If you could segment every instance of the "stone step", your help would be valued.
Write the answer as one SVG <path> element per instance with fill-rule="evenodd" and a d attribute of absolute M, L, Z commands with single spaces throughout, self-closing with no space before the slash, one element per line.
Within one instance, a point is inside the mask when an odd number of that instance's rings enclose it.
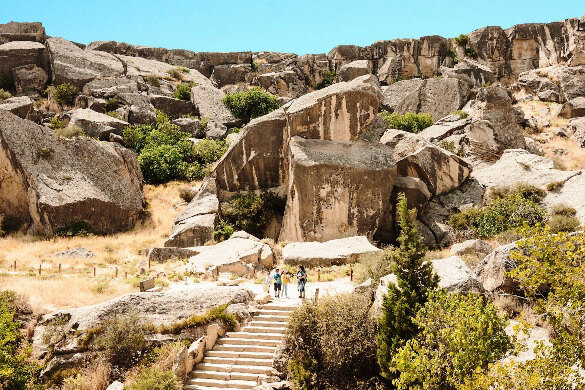
<path fill-rule="evenodd" d="M 273 359 L 274 353 L 255 352 L 247 351 L 238 352 L 230 351 L 219 351 L 214 349 L 206 352 L 206 356 L 216 357 L 237 358 L 245 358 L 268 359 Z"/>
<path fill-rule="evenodd" d="M 264 305 L 260 306 L 260 309 L 265 310 L 269 310 L 288 311 L 288 312 L 292 311 L 298 307 L 299 306 L 274 305 L 276 304 L 266 304 L 268 305 Z"/>
<path fill-rule="evenodd" d="M 259 310 L 258 313 L 258 315 L 267 315 L 280 316 L 284 316 L 288 317 L 290 316 L 290 312 L 286 311 L 270 310 Z"/>
<path fill-rule="evenodd" d="M 253 339 L 261 339 L 264 341 L 268 340 L 273 341 L 275 340 L 279 342 L 284 338 L 284 333 L 266 332 L 261 333 L 255 332 L 243 331 L 241 332 L 229 332 L 226 334 L 226 338 L 230 338 L 234 337 L 240 339 L 244 339 L 248 340 Z"/>
<path fill-rule="evenodd" d="M 287 324 L 285 323 L 279 322 L 267 321 L 253 320 L 249 325 L 249 326 L 258 327 L 267 327 L 278 328 L 282 328 Z"/>
<path fill-rule="evenodd" d="M 265 346 L 276 347 L 281 343 L 281 339 L 258 339 L 258 337 L 250 338 L 246 338 L 242 336 L 238 336 L 238 333 L 233 333 L 227 337 L 220 338 L 216 341 L 216 345 L 246 345 Z"/>
<path fill-rule="evenodd" d="M 267 315 L 258 315 L 253 318 L 256 320 L 263 321 L 282 322 L 288 322 L 289 320 L 289 316 L 285 316 Z"/>
<path fill-rule="evenodd" d="M 193 371 L 193 379 L 188 380 L 187 383 L 188 383 L 192 380 L 200 378 L 203 379 L 211 379 L 231 381 L 233 380 L 252 381 L 258 381 L 259 378 L 265 378 L 267 375 L 262 375 L 250 373 L 220 371 L 199 370 Z"/>
<path fill-rule="evenodd" d="M 271 346 L 245 345 L 245 344 L 240 345 L 236 344 L 218 344 L 212 349 L 215 351 L 222 351 L 245 352 L 261 352 L 274 354 L 278 348 Z"/>
<path fill-rule="evenodd" d="M 286 327 L 274 327 L 258 326 L 248 325 L 250 326 L 246 326 L 243 330 L 244 332 L 253 333 L 275 334 L 281 335 L 282 336 L 286 333 L 287 329 Z"/>
<path fill-rule="evenodd" d="M 271 367 L 241 365 L 225 364 L 209 363 L 204 361 L 196 365 L 195 370 L 202 371 L 210 371 L 233 372 L 244 373 L 260 375 L 263 374 L 267 374 L 271 371 Z M 193 373 L 196 371 L 192 371 L 192 375 Z"/>
<path fill-rule="evenodd" d="M 272 367 L 273 359 L 263 359 L 241 358 L 233 358 L 215 357 L 207 356 L 203 359 L 205 363 L 223 364 L 240 365 L 252 365 L 257 366 Z"/>
<path fill-rule="evenodd" d="M 188 381 L 184 389 L 190 390 L 194 389 L 209 390 L 204 386 L 217 388 L 246 389 L 252 389 L 257 386 L 258 382 L 256 381 L 232 380 L 209 379 L 203 378 L 196 378 Z"/>

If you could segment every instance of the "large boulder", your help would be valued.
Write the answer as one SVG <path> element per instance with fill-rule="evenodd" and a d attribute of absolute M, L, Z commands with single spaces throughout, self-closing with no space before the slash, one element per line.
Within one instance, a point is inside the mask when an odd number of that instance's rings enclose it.
<path fill-rule="evenodd" d="M 296 71 L 288 70 L 282 70 L 284 71 L 264 73 L 257 76 L 252 80 L 252 84 L 260 86 L 269 92 L 278 96 L 292 98 L 296 98 L 307 93 L 307 87 L 303 79 L 300 78 Z"/>
<path fill-rule="evenodd" d="M 5 75 L 12 76 L 13 69 L 21 66 L 30 65 L 35 65 L 47 69 L 48 67 L 48 58 L 45 47 L 42 43 L 25 41 L 14 41 L 0 45 L 0 75 Z"/>
<path fill-rule="evenodd" d="M 207 118 L 211 121 L 216 122 L 225 126 L 232 127 L 238 125 L 241 121 L 235 118 L 221 100 L 226 96 L 223 91 L 212 86 L 196 85 L 191 89 L 191 101 L 199 115 Z"/>
<path fill-rule="evenodd" d="M 8 23 L 0 25 L 0 44 L 12 41 L 26 41 L 43 42 L 45 38 L 45 30 L 40 22 L 8 22 Z"/>
<path fill-rule="evenodd" d="M 219 207 L 219 202 L 217 196 L 215 182 L 212 180 L 206 180 L 201 186 L 198 192 L 188 205 L 175 219 L 170 236 L 164 243 L 164 247 L 190 247 L 202 245 L 209 241 L 213 241 L 213 233 Z"/>
<path fill-rule="evenodd" d="M 196 113 L 193 104 L 189 101 L 182 100 L 166 96 L 160 95 L 150 95 L 149 98 L 150 103 L 157 109 L 163 112 L 168 115 L 172 119 L 174 119 L 186 116 L 194 116 Z"/>
<path fill-rule="evenodd" d="M 451 254 L 456 256 L 469 255 L 475 255 L 473 254 L 484 256 L 492 251 L 492 247 L 489 242 L 477 239 L 472 239 L 453 245 L 450 250 Z"/>
<path fill-rule="evenodd" d="M 383 253 L 382 251 L 370 243 L 367 237 L 363 236 L 358 236 L 354 237 L 349 237 L 322 242 L 295 242 L 287 244 L 282 251 L 283 260 L 285 264 L 294 265 L 302 265 L 312 267 L 321 267 L 358 262 L 362 257 L 370 255 Z"/>
<path fill-rule="evenodd" d="M 0 176 L 4 178 L 0 183 L 0 213 L 28 225 L 34 233 L 51 235 L 58 231 L 82 224 L 99 233 L 112 233 L 133 227 L 145 205 L 142 189 L 142 177 L 134 152 L 112 143 L 102 143 L 86 137 L 67 139 L 55 137 L 50 129 L 19 118 L 8 112 L 0 110 Z"/>
<path fill-rule="evenodd" d="M 481 292 L 483 289 L 481 285 L 471 270 L 459 256 L 452 256 L 446 258 L 433 260 L 431 261 L 433 269 L 439 278 L 439 287 L 448 291 L 459 292 L 468 292 L 472 291 Z"/>
<path fill-rule="evenodd" d="M 585 116 L 585 96 L 580 96 L 582 97 L 577 97 L 563 104 L 559 116 L 565 118 L 570 118 L 581 117 Z"/>
<path fill-rule="evenodd" d="M 241 130 L 239 140 L 233 145 L 229 149 L 216 165 L 215 171 L 217 187 L 221 198 L 225 198 L 224 193 L 231 193 L 240 191 L 257 190 L 272 188 L 280 186 L 284 183 L 283 139 L 286 125 L 286 118 L 283 110 L 279 109 L 259 118 L 254 119 Z"/>
<path fill-rule="evenodd" d="M 431 142 L 441 141 L 453 136 L 460 136 L 464 134 L 471 123 L 471 117 L 462 118 L 457 113 L 443 118 L 431 126 L 421 131 L 418 135 L 419 136 Z"/>
<path fill-rule="evenodd" d="M 389 206 L 390 197 L 396 177 L 396 168 L 391 149 L 382 144 L 355 143 L 349 142 L 305 139 L 294 136 L 289 143 L 288 194 L 280 239 L 290 241 L 321 241 L 353 236 L 374 234 L 382 224 L 382 215 Z"/>
<path fill-rule="evenodd" d="M 325 88 L 306 94 L 295 100 L 286 109 L 288 137 L 300 136 L 307 138 L 341 141 L 350 141 L 357 140 L 366 127 L 374 118 L 377 114 L 382 95 L 375 76 L 371 75 L 356 78 L 350 82 L 337 83 Z"/>
<path fill-rule="evenodd" d="M 464 160 L 456 155 L 429 142 L 420 136 L 400 130 L 388 129 L 380 139 L 380 143 L 387 145 L 392 149 L 394 158 L 397 162 L 397 175 L 415 177 L 423 181 L 432 195 L 439 195 L 450 191 L 460 186 L 467 178 L 471 171 L 471 166 Z"/>
<path fill-rule="evenodd" d="M 408 112 L 427 113 L 431 115 L 434 121 L 438 120 L 461 108 L 466 104 L 470 97 L 470 88 L 468 84 L 458 79 L 452 78 L 433 78 L 428 80 L 418 79 L 399 81 L 383 88 L 384 99 L 382 103 L 382 107 L 390 112 L 395 112 L 401 114 Z"/>
<path fill-rule="evenodd" d="M 485 290 L 489 293 L 496 292 L 515 293 L 518 287 L 516 282 L 506 274 L 518 266 L 510 257 L 511 252 L 517 248 L 516 243 L 512 243 L 497 248 L 489 254 L 480 262 L 476 268 L 476 272 L 477 278 Z"/>
<path fill-rule="evenodd" d="M 520 74 L 517 84 L 520 88 L 524 89 L 530 93 L 540 96 L 539 93 L 547 91 L 554 91 L 560 98 L 560 102 L 570 101 L 575 98 L 585 96 L 585 66 L 570 67 L 562 65 L 551 66 L 535 69 Z"/>
<path fill-rule="evenodd" d="M 109 115 L 99 113 L 90 109 L 83 109 L 76 109 L 68 113 L 70 120 L 69 124 L 73 126 L 78 126 L 82 128 L 86 135 L 103 140 L 109 140 L 109 135 L 112 134 L 122 135 L 124 128 L 128 126 L 128 122 L 122 120 Z"/>
<path fill-rule="evenodd" d="M 578 143 L 580 147 L 585 147 L 585 116 L 580 118 L 575 118 L 570 121 L 569 126 L 572 133 L 572 139 Z"/>
<path fill-rule="evenodd" d="M 112 55 L 104 52 L 91 50 L 83 50 L 73 43 L 61 38 L 48 38 L 46 44 L 49 51 L 54 84 L 69 83 L 80 88 L 89 81 L 99 77 L 116 77 L 124 74 L 124 65 L 119 59 Z"/>
<path fill-rule="evenodd" d="M 263 269 L 270 269 L 274 262 L 274 256 L 270 247 L 256 238 L 247 234 L 239 234 L 236 232 L 229 239 L 212 246 L 198 248 L 201 252 L 195 256 L 191 257 L 185 267 L 186 271 L 196 274 L 208 274 L 217 275 L 223 272 L 228 272 L 243 276 L 250 276 L 255 274 L 256 270 Z"/>
<path fill-rule="evenodd" d="M 227 64 L 225 65 L 218 65 L 213 68 L 213 72 L 211 78 L 220 87 L 227 85 L 235 84 L 246 81 L 246 77 L 252 70 L 251 64 Z"/>
<path fill-rule="evenodd" d="M 511 149 L 505 151 L 499 160 L 492 165 L 477 166 L 474 170 L 471 175 L 477 182 L 486 188 L 512 186 L 518 183 L 525 182 L 539 187 L 544 188 L 551 182 L 564 182 L 579 173 L 575 171 L 568 171 L 556 169 L 553 161 L 549 158 L 529 153 L 528 151 L 519 149 Z"/>
<path fill-rule="evenodd" d="M 477 93 L 477 103 L 474 107 L 471 126 L 468 132 L 474 154 L 486 161 L 493 161 L 498 159 L 506 149 L 524 149 L 526 146 L 525 139 L 517 122 L 516 113 L 512 105 L 512 101 L 506 89 L 498 86 L 483 88 Z"/>
<path fill-rule="evenodd" d="M 0 102 L 0 110 L 8 111 L 16 115 L 21 118 L 28 119 L 33 107 L 33 100 L 25 95 L 20 97 L 14 97 L 6 99 Z"/>
<path fill-rule="evenodd" d="M 130 93 L 131 94 L 139 93 L 139 86 L 136 80 L 130 78 L 121 77 L 117 78 L 101 78 L 95 79 L 85 84 L 82 90 L 83 94 L 94 97 L 108 99 L 116 97 L 117 95 Z"/>
<path fill-rule="evenodd" d="M 13 69 L 13 74 L 15 87 L 17 94 L 31 94 L 40 93 L 46 90 L 46 86 L 49 78 L 45 70 L 35 65 L 25 65 Z"/>
<path fill-rule="evenodd" d="M 350 81 L 358 77 L 371 74 L 372 72 L 372 65 L 370 61 L 366 60 L 357 60 L 344 65 L 340 69 L 337 75 L 340 81 Z"/>
<path fill-rule="evenodd" d="M 543 202 L 549 209 L 557 204 L 564 204 L 576 209 L 577 213 L 576 215 L 582 225 L 585 226 L 585 196 L 583 196 L 585 189 L 585 174 L 581 173 L 567 179 L 561 187 L 547 193 L 546 197 L 544 198 Z"/>
<path fill-rule="evenodd" d="M 464 58 L 452 68 L 445 67 L 441 67 L 440 72 L 444 77 L 460 79 L 472 87 L 481 87 L 484 85 L 494 83 L 496 80 L 496 76 L 490 67 L 484 65 L 477 61 L 472 60 L 468 58 Z"/>

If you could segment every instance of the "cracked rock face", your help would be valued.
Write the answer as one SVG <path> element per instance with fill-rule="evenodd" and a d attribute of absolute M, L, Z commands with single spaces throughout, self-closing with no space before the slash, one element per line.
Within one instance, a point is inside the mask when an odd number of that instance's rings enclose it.
<path fill-rule="evenodd" d="M 67 139 L 55 137 L 50 129 L 19 118 L 8 112 L 0 110 L 0 212 L 30 227 L 31 232 L 50 236 L 61 229 L 66 229 L 78 223 L 86 223 L 96 232 L 112 233 L 133 227 L 145 205 L 142 189 L 142 177 L 134 153 L 116 144 L 99 142 L 85 137 Z"/>

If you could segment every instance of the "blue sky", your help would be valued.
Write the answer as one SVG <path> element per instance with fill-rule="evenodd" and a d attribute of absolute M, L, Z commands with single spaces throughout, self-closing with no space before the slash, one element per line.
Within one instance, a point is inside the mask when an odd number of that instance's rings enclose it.
<path fill-rule="evenodd" d="M 211 1 L 188 0 L 100 0 L 0 0 L 0 23 L 11 21 L 42 21 L 48 34 L 83 43 L 99 40 L 115 40 L 141 45 L 188 49 L 196 51 L 258 51 L 265 50 L 291 52 L 301 54 L 327 52 L 335 46 L 341 44 L 367 45 L 378 40 L 436 35 L 451 37 L 488 25 L 499 25 L 506 28 L 519 23 L 556 21 L 585 14 L 585 0 L 533 1 L 499 0 L 424 0 L 412 1 L 344 0 L 332 1 L 310 0 L 218 0 Z"/>

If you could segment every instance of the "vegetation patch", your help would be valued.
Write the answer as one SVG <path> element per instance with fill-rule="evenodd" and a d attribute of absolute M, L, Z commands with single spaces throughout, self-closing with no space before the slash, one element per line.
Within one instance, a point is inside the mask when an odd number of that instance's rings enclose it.
<path fill-rule="evenodd" d="M 459 46 L 465 46 L 468 44 L 469 40 L 468 35 L 464 34 L 461 34 L 455 38 L 454 39 L 455 43 Z"/>
<path fill-rule="evenodd" d="M 382 119 L 386 121 L 388 128 L 396 129 L 414 133 L 418 133 L 433 124 L 433 120 L 430 114 L 424 113 L 416 113 L 408 112 L 404 114 L 390 113 L 387 111 L 382 111 L 379 115 Z"/>
<path fill-rule="evenodd" d="M 581 226 L 579 219 L 576 216 L 577 213 L 575 208 L 562 204 L 558 204 L 553 206 L 550 213 L 551 215 L 548 223 L 551 233 L 568 232 L 573 232 L 579 229 Z"/>
<path fill-rule="evenodd" d="M 56 128 L 53 132 L 55 136 L 65 138 L 69 138 L 81 136 L 85 136 L 86 135 L 84 131 L 81 127 L 73 125 L 74 126 L 69 126 L 60 128 Z"/>
<path fill-rule="evenodd" d="M 12 94 L 9 92 L 1 88 L 0 89 L 0 102 L 4 100 L 12 97 Z"/>
<path fill-rule="evenodd" d="M 103 331 L 97 334 L 93 345 L 101 352 L 105 359 L 114 366 L 123 367 L 129 367 L 138 362 L 142 352 L 146 350 L 147 345 L 145 337 L 147 333 L 148 328 L 137 314 L 133 313 L 128 315 L 114 317 L 103 322 Z"/>
<path fill-rule="evenodd" d="M 316 85 L 316 90 L 322 89 L 331 85 L 334 84 L 336 76 L 336 72 L 334 71 L 324 71 L 321 76 L 322 78 L 320 82 Z"/>
<path fill-rule="evenodd" d="M 174 98 L 180 100 L 189 101 L 191 96 L 191 89 L 197 84 L 193 82 L 188 82 L 190 83 L 183 83 L 177 86 L 177 88 L 173 95 Z"/>
<path fill-rule="evenodd" d="M 281 198 L 271 191 L 264 191 L 258 194 L 250 190 L 250 192 L 242 193 L 236 195 L 227 201 L 220 203 L 220 209 L 221 217 L 219 223 L 216 227 L 214 235 L 217 241 L 225 236 L 225 234 L 231 230 L 230 234 L 237 230 L 243 230 L 257 237 L 262 237 L 264 230 L 272 220 L 275 217 L 283 215 L 286 202 L 285 198 Z"/>
<path fill-rule="evenodd" d="M 469 115 L 468 113 L 462 110 L 457 110 L 453 112 L 452 111 L 451 115 L 458 115 L 460 119 L 464 119 L 468 117 Z"/>
<path fill-rule="evenodd" d="M 168 325 L 163 325 L 156 328 L 156 333 L 167 334 L 178 334 L 185 329 L 198 327 L 206 325 L 214 321 L 219 321 L 229 329 L 233 329 L 236 325 L 237 319 L 235 314 L 227 314 L 225 311 L 229 305 L 225 303 L 225 305 L 210 309 L 204 315 L 194 315 L 184 320 Z"/>
<path fill-rule="evenodd" d="M 78 91 L 77 87 L 76 87 L 71 84 L 67 83 L 63 83 L 55 86 L 49 87 L 50 93 L 52 99 L 59 104 L 64 105 L 70 106 L 74 104 L 74 101 Z"/>
<path fill-rule="evenodd" d="M 236 118 L 249 122 L 251 119 L 265 115 L 279 108 L 277 97 L 271 94 L 260 87 L 255 87 L 247 91 L 235 93 L 226 95 L 222 101 Z"/>
<path fill-rule="evenodd" d="M 97 235 L 98 233 L 94 229 L 88 222 L 84 221 L 80 221 L 68 226 L 58 229 L 55 233 L 56 236 L 61 237 L 71 237 L 82 236 Z"/>
<path fill-rule="evenodd" d="M 166 72 L 170 75 L 170 77 L 176 80 L 182 80 L 184 76 L 184 74 L 190 73 L 190 69 L 189 69 L 185 67 L 175 67 Z"/>

